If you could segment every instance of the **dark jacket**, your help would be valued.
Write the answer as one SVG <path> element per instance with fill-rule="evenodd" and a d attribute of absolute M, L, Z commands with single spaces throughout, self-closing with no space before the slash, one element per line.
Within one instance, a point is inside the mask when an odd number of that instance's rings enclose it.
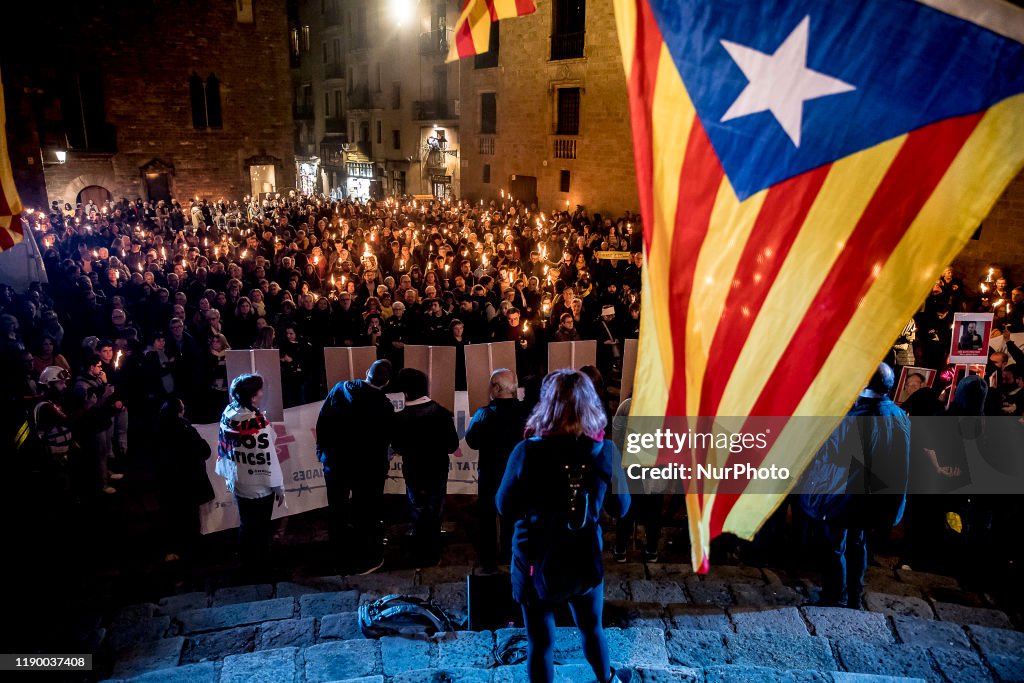
<path fill-rule="evenodd" d="M 911 426 L 909 416 L 887 396 L 875 397 L 861 396 L 819 450 L 808 469 L 801 486 L 800 506 L 812 518 L 841 526 L 865 528 L 882 528 L 899 524 L 905 507 L 910 464 Z"/>
<path fill-rule="evenodd" d="M 407 405 L 395 418 L 395 427 L 392 443 L 394 450 L 403 457 L 403 475 L 409 489 L 418 490 L 445 486 L 449 472 L 449 455 L 459 449 L 459 440 L 452 413 L 435 402 L 431 400 L 417 405 Z"/>
<path fill-rule="evenodd" d="M 317 452 L 326 472 L 330 472 L 333 468 L 343 468 L 353 476 L 385 477 L 388 469 L 388 447 L 393 436 L 395 415 L 392 403 L 382 391 L 361 380 L 338 382 L 329 392 L 322 406 L 316 425 Z"/>
<path fill-rule="evenodd" d="M 569 435 L 523 440 L 513 449 L 496 497 L 496 504 L 500 515 L 514 521 L 512 577 L 514 595 L 520 595 L 530 580 L 529 567 L 547 551 L 546 547 L 559 541 L 558 532 L 565 528 L 565 516 L 567 504 L 567 489 L 564 468 L 571 459 L 581 457 L 591 465 L 595 474 L 588 500 L 588 516 L 597 535 L 596 557 L 579 557 L 580 564 L 601 564 L 601 531 L 599 521 L 600 510 L 604 508 L 610 515 L 618 517 L 629 511 L 630 499 L 618 449 L 609 439 L 598 443 L 586 437 L 579 438 Z M 577 568 L 566 565 L 566 572 L 573 573 Z"/>
<path fill-rule="evenodd" d="M 524 404 L 516 398 L 493 399 L 487 406 L 479 408 L 473 416 L 465 435 L 466 444 L 479 452 L 478 469 L 478 477 L 482 487 L 488 487 L 493 493 L 501 481 L 511 452 L 523 438 L 527 414 Z"/>
<path fill-rule="evenodd" d="M 202 438 L 193 426 L 183 418 L 175 418 L 159 425 L 157 444 L 160 476 L 159 487 L 163 497 L 173 499 L 189 505 L 198 505 L 208 502 L 214 498 L 214 492 L 208 476 L 205 463 L 211 455 L 211 448 L 208 442 Z"/>

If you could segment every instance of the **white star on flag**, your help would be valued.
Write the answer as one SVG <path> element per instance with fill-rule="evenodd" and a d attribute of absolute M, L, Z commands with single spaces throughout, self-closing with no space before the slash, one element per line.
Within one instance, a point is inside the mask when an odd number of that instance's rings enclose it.
<path fill-rule="evenodd" d="M 772 55 L 726 40 L 719 41 L 745 75 L 749 82 L 721 119 L 722 122 L 769 110 L 797 148 L 800 144 L 803 103 L 808 100 L 855 90 L 854 86 L 806 67 L 809 26 L 809 16 L 806 16 L 775 51 Z"/>

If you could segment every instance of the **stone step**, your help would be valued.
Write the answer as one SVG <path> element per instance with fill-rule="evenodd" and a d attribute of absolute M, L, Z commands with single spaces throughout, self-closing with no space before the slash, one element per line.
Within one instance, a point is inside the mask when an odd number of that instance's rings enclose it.
<path fill-rule="evenodd" d="M 219 667 L 212 662 L 156 671 L 126 680 L 122 683 L 249 683 L 319 683 L 330 679 L 335 683 L 431 683 L 529 683 L 529 678 L 524 664 L 486 669 L 461 667 L 412 669 L 390 676 L 376 674 L 338 679 L 322 678 L 340 672 L 359 668 L 340 665 L 330 670 L 303 668 L 307 662 L 304 653 L 285 649 L 269 653 L 267 657 L 252 661 L 232 660 Z M 820 672 L 813 670 L 787 670 L 756 666 L 720 665 L 701 669 L 681 667 L 634 668 L 639 683 L 927 683 L 921 678 L 841 672 Z M 594 675 L 585 663 L 555 665 L 555 683 L 593 683 Z"/>
<path fill-rule="evenodd" d="M 137 645 L 119 653 L 113 672 L 113 680 L 150 681 L 162 670 L 171 681 L 296 681 L 314 683 L 381 675 L 390 681 L 445 680 L 519 681 L 521 665 L 496 666 L 495 653 L 525 635 L 522 629 L 441 633 L 431 637 L 399 637 L 330 639 L 316 633 L 313 616 L 221 631 L 170 637 Z M 765 632 L 731 633 L 703 630 L 640 628 L 606 628 L 606 633 L 613 662 L 653 672 L 651 680 L 748 681 L 871 681 L 837 674 L 883 675 L 893 680 L 918 679 L 931 683 L 1015 681 L 1024 670 L 1021 648 L 1023 633 L 983 627 L 971 628 L 972 650 L 961 647 L 932 647 L 852 637 L 831 640 L 819 635 L 790 635 Z M 588 671 L 576 629 L 562 626 L 556 630 L 555 657 L 565 680 L 575 680 Z M 443 679 L 443 672 L 474 672 L 471 679 Z M 419 678 L 434 670 L 441 678 Z"/>

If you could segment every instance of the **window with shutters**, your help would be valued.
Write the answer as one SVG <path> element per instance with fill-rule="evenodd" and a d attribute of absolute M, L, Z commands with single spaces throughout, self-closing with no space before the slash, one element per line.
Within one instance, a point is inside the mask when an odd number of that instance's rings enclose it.
<path fill-rule="evenodd" d="M 191 109 L 194 129 L 221 128 L 223 127 L 220 87 L 219 79 L 211 73 L 205 81 L 197 74 L 193 73 L 189 80 L 189 86 Z"/>
<path fill-rule="evenodd" d="M 481 93 L 480 98 L 480 133 L 485 134 L 492 134 L 496 133 L 496 93 L 491 92 L 489 93 Z"/>
<path fill-rule="evenodd" d="M 580 124 L 580 88 L 560 88 L 557 92 L 557 122 L 556 135 L 578 135 Z"/>

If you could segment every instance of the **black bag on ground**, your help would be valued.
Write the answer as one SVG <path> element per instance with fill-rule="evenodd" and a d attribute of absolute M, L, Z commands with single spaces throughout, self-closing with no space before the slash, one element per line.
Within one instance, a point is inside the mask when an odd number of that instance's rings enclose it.
<path fill-rule="evenodd" d="M 360 605 L 358 612 L 359 625 L 362 632 L 367 638 L 377 638 L 388 635 L 427 636 L 440 632 L 454 631 L 454 626 L 450 617 L 444 610 L 430 602 L 416 597 L 397 594 L 391 594 L 372 602 Z"/>

